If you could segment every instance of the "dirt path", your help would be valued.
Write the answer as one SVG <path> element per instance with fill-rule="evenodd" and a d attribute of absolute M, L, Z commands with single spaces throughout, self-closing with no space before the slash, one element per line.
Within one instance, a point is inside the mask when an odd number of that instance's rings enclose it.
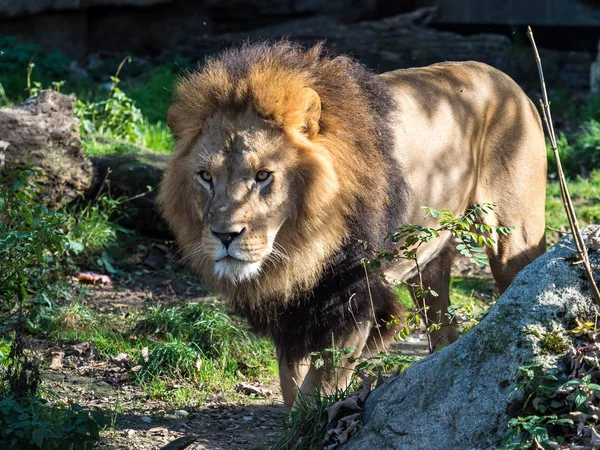
<path fill-rule="evenodd" d="M 265 449 L 279 438 L 288 412 L 282 401 L 277 379 L 262 380 L 263 393 L 272 390 L 272 395 L 245 395 L 239 392 L 215 392 L 200 406 L 185 406 L 178 409 L 166 400 L 155 400 L 131 378 L 131 367 L 126 368 L 94 356 L 93 350 L 85 347 L 84 343 L 73 343 L 48 348 L 46 344 L 39 343 L 48 361 L 58 354 L 63 354 L 60 367 L 44 371 L 45 387 L 64 401 L 101 409 L 110 421 L 95 448 L 102 450 L 115 449 L 215 450 L 236 449 Z M 165 270 L 166 263 L 172 256 L 172 248 L 161 244 L 149 243 L 139 246 L 125 266 L 130 268 L 109 286 L 95 286 L 86 302 L 96 310 L 105 313 L 128 315 L 155 305 L 171 306 L 183 305 L 189 302 L 219 303 L 219 299 L 214 297 L 188 273 Z M 405 355 L 427 356 L 425 333 L 413 333 L 405 341 L 395 345 L 395 350 Z M 457 264 L 455 273 L 464 275 L 469 268 Z M 248 380 L 255 385 L 258 380 Z M 483 272 L 482 277 L 490 276 Z"/>
<path fill-rule="evenodd" d="M 227 393 L 208 402 L 203 407 L 175 409 L 166 402 L 149 400 L 143 390 L 132 384 L 122 383 L 117 386 L 107 381 L 105 374 L 83 376 L 74 371 L 49 371 L 44 374 L 45 386 L 67 402 L 73 402 L 82 406 L 99 408 L 108 416 L 110 423 L 95 448 L 104 450 L 115 449 L 194 449 L 198 450 L 251 449 L 264 449 L 279 436 L 283 422 L 289 412 L 283 404 L 279 392 L 275 391 L 273 396 L 266 399 L 250 400 L 241 404 L 230 404 L 227 400 Z"/>

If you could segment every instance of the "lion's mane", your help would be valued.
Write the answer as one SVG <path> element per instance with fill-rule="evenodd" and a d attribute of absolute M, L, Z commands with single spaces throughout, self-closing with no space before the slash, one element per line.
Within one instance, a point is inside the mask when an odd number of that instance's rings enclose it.
<path fill-rule="evenodd" d="M 298 94 L 305 86 L 313 89 L 320 97 L 321 111 L 318 130 L 309 142 L 294 142 L 303 152 L 296 169 L 302 173 L 303 184 L 296 187 L 297 215 L 286 221 L 277 236 L 277 242 L 285 249 L 289 259 L 283 263 L 266 266 L 262 275 L 255 280 L 238 284 L 216 279 L 209 268 L 192 259 L 197 269 L 209 285 L 227 296 L 237 310 L 247 317 L 255 327 L 273 336 L 279 352 L 290 360 L 331 345 L 331 331 L 337 337 L 358 322 L 373 320 L 373 311 L 378 321 L 389 320 L 391 314 L 397 314 L 397 299 L 376 273 L 366 273 L 360 259 L 373 255 L 367 248 L 383 249 L 385 233 L 399 225 L 408 189 L 401 176 L 401 169 L 391 156 L 394 139 L 387 119 L 394 105 L 386 86 L 376 76 L 348 57 L 327 55 L 320 44 L 308 50 L 288 42 L 245 45 L 208 60 L 201 69 L 182 78 L 177 86 L 175 102 L 169 113 L 169 123 L 176 137 L 176 153 L 161 186 L 159 202 L 182 247 L 193 240 L 202 226 L 189 192 L 196 187 L 186 174 L 189 155 L 206 119 L 217 110 L 245 111 L 250 108 L 261 117 L 274 123 L 284 132 L 291 126 L 297 126 L 303 119 L 302 111 L 298 111 Z"/>

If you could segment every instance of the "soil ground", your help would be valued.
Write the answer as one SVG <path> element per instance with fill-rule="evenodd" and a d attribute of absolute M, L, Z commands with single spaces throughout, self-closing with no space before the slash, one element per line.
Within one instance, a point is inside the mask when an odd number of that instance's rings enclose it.
<path fill-rule="evenodd" d="M 201 406 L 176 408 L 167 401 L 153 399 L 131 379 L 131 369 L 95 356 L 93 350 L 83 343 L 73 343 L 48 347 L 48 343 L 38 342 L 38 346 L 48 362 L 60 352 L 65 354 L 60 368 L 44 370 L 44 387 L 69 403 L 99 408 L 107 414 L 110 422 L 95 448 L 103 450 L 114 449 L 189 449 L 194 450 L 265 449 L 278 439 L 289 411 L 283 403 L 277 377 L 266 380 L 247 380 L 265 392 L 271 391 L 272 395 L 245 395 L 239 392 L 217 392 Z M 182 305 L 188 302 L 202 302 L 213 303 L 221 301 L 209 293 L 204 286 L 186 271 L 176 272 L 170 270 L 166 264 L 173 253 L 172 248 L 150 240 L 137 246 L 144 251 L 130 257 L 127 271 L 107 286 L 93 286 L 86 304 L 99 312 L 126 315 L 157 305 L 170 306 Z M 425 333 L 413 333 L 407 340 L 395 345 L 393 350 L 403 354 L 425 356 L 427 352 Z M 487 270 L 474 269 L 463 262 L 458 262 L 453 271 L 458 275 L 480 278 L 489 282 L 491 275 Z"/>

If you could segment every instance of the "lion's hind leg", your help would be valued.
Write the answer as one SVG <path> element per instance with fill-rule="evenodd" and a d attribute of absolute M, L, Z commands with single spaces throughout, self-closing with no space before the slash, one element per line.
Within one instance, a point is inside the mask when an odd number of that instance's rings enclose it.
<path fill-rule="evenodd" d="M 477 186 L 471 203 L 496 203 L 493 212 L 482 216 L 483 222 L 493 226 L 514 227 L 514 231 L 507 236 L 495 236 L 496 242 L 488 251 L 489 263 L 500 292 L 506 290 L 517 273 L 525 266 L 545 252 L 545 210 L 547 165 L 545 140 L 539 116 L 534 105 L 524 96 L 515 97 L 503 104 L 504 108 L 503 115 L 495 118 L 486 137 L 481 158 Z"/>
<path fill-rule="evenodd" d="M 498 185 L 489 178 L 489 186 L 484 195 L 480 196 L 475 203 L 494 202 L 495 206 L 492 212 L 482 215 L 482 221 L 488 225 L 506 227 L 515 227 L 509 235 L 498 234 L 494 236 L 496 242 L 487 250 L 490 267 L 501 294 L 506 290 L 518 272 L 539 256 L 545 252 L 545 200 L 546 194 L 545 161 L 537 161 L 533 160 L 532 165 L 537 163 L 539 167 L 533 169 L 515 168 L 510 181 Z"/>
<path fill-rule="evenodd" d="M 544 202 L 545 196 L 540 192 L 537 204 L 523 205 L 517 209 L 514 201 L 505 200 L 497 205 L 493 213 L 484 218 L 484 222 L 492 225 L 506 227 L 511 226 L 515 228 L 509 235 L 501 235 L 495 236 L 496 242 L 487 251 L 490 267 L 500 293 L 506 290 L 518 272 L 539 256 L 545 252 L 545 233 Z M 522 211 L 528 205 L 528 212 Z M 521 214 L 517 213 L 521 210 Z"/>

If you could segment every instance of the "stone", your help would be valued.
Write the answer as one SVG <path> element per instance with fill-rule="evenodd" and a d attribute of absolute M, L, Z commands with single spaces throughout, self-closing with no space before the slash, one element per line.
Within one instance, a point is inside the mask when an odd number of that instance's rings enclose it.
<path fill-rule="evenodd" d="M 72 201 L 91 186 L 93 173 L 91 163 L 85 158 L 79 136 L 79 121 L 72 115 L 76 97 L 64 95 L 51 90 L 44 90 L 35 96 L 29 98 L 22 104 L 13 108 L 0 108 L 0 160 L 7 170 L 25 164 L 38 167 L 43 171 L 43 175 L 35 179 L 43 187 L 43 196 L 41 200 L 50 205 L 65 204 Z"/>
<path fill-rule="evenodd" d="M 343 23 L 330 15 L 320 14 L 310 17 L 289 20 L 249 31 L 237 32 L 205 36 L 199 34 L 190 36 L 188 42 L 174 52 L 198 61 L 218 50 L 246 41 L 255 42 L 267 39 L 289 38 L 305 45 L 312 45 L 325 39 L 327 48 L 337 53 L 349 54 L 378 73 L 393 70 L 427 65 L 444 61 L 458 61 L 475 60 L 489 64 L 505 72 L 526 88 L 532 86 L 539 87 L 538 72 L 533 54 L 529 46 L 517 52 L 508 37 L 496 34 L 478 34 L 466 36 L 454 32 L 437 30 L 427 26 L 435 20 L 439 10 L 434 7 L 425 7 L 412 12 L 388 17 L 382 19 Z M 574 88 L 588 88 L 590 81 L 590 65 L 593 57 L 587 52 L 564 52 L 540 48 L 540 54 L 544 64 L 546 83 L 550 85 L 562 84 Z"/>
<path fill-rule="evenodd" d="M 497 448 L 507 432 L 507 421 L 521 412 L 525 399 L 522 391 L 514 389 L 517 384 L 517 369 L 523 365 L 539 364 L 547 372 L 562 380 L 566 379 L 569 368 L 565 350 L 569 345 L 576 345 L 574 334 L 568 332 L 575 327 L 577 317 L 594 321 L 596 308 L 581 265 L 574 265 L 575 253 L 572 237 L 568 236 L 559 241 L 554 247 L 520 272 L 511 285 L 480 323 L 455 343 L 416 363 L 404 372 L 372 391 L 365 405 L 363 417 L 364 427 L 343 448 L 347 450 L 409 449 L 416 450 L 438 448 L 453 450 Z M 590 250 L 590 259 L 597 278 L 600 273 L 600 251 Z M 560 336 L 565 344 L 548 348 L 549 336 Z M 583 233 L 587 240 L 600 226 L 590 226 Z"/>
<path fill-rule="evenodd" d="M 94 170 L 94 178 L 93 187 L 89 192 L 90 197 L 94 197 L 101 191 L 108 189 L 114 198 L 122 197 L 137 198 L 124 204 L 127 209 L 127 214 L 118 221 L 121 225 L 149 236 L 160 238 L 168 238 L 172 236 L 168 226 L 159 213 L 155 204 L 157 189 L 170 155 L 160 154 L 142 148 L 139 153 L 101 157 L 92 159 Z M 148 185 L 152 190 L 148 191 Z"/>

